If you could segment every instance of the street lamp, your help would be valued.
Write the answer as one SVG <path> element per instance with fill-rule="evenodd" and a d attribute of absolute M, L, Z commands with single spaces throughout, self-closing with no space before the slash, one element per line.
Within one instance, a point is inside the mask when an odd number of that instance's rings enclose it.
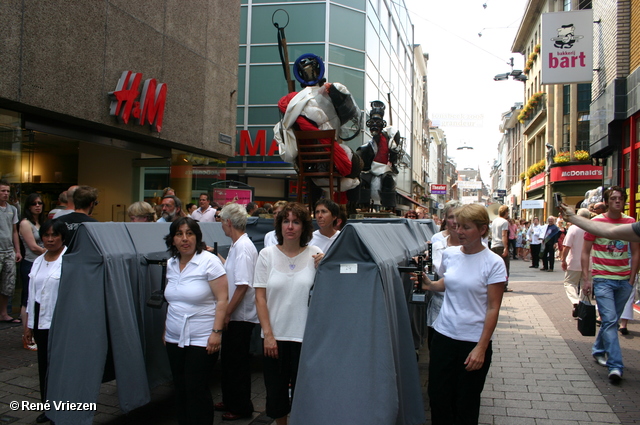
<path fill-rule="evenodd" d="M 507 80 L 511 76 L 514 80 L 523 82 L 527 81 L 527 75 L 523 74 L 522 70 L 513 70 L 514 62 L 513 56 L 508 63 L 511 67 L 511 72 L 507 73 L 498 74 L 494 77 L 494 81 L 502 81 Z"/>

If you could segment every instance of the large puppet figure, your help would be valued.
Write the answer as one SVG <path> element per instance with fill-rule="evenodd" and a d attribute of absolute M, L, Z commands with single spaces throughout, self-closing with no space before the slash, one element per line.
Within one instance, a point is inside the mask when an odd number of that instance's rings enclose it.
<path fill-rule="evenodd" d="M 396 179 L 398 172 L 396 165 L 399 159 L 401 148 L 401 138 L 399 132 L 391 126 L 387 127 L 384 117 L 385 105 L 380 101 L 372 101 L 371 106 L 370 118 L 366 124 L 370 131 L 372 138 L 368 143 L 358 148 L 356 154 L 362 158 L 363 164 L 363 170 L 360 176 L 361 186 L 349 192 L 349 200 L 360 204 L 369 205 L 373 200 L 373 204 L 387 209 L 396 207 Z"/>
<path fill-rule="evenodd" d="M 341 142 L 350 140 L 359 134 L 361 127 L 361 113 L 352 96 L 344 85 L 337 83 L 326 83 L 324 77 L 324 65 L 321 58 L 312 54 L 304 54 L 294 62 L 294 75 L 303 88 L 300 92 L 292 92 L 280 99 L 278 106 L 283 115 L 282 119 L 274 128 L 274 137 L 278 143 L 281 158 L 287 162 L 296 163 L 297 151 L 294 130 L 307 131 L 337 129 L 340 142 L 328 139 L 318 139 L 321 144 L 337 143 L 335 151 L 335 169 L 341 177 L 339 191 L 344 192 L 359 185 L 360 162 L 349 147 Z M 318 187 L 328 188 L 328 179 L 315 178 L 314 182 Z"/>

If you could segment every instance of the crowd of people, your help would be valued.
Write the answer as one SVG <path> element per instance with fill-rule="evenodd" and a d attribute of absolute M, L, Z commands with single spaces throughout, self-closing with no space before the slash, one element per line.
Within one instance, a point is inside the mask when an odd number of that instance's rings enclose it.
<path fill-rule="evenodd" d="M 232 202 L 220 206 L 205 193 L 199 194 L 198 204 L 184 205 L 173 189 L 167 187 L 157 207 L 143 201 L 132 203 L 127 212 L 131 222 L 170 222 L 165 240 L 169 255 L 165 296 L 168 303 L 164 341 L 176 392 L 178 422 L 182 424 L 212 423 L 214 410 L 223 411 L 223 419 L 230 421 L 251 416 L 254 408 L 251 399 L 251 339 L 257 325 L 263 340 L 263 371 L 267 396 L 266 411 L 279 425 L 286 424 L 295 387 L 310 293 L 318 265 L 347 221 L 345 210 L 331 200 L 320 199 L 311 213 L 305 205 L 280 201 L 260 207 L 252 202 L 245 206 Z M 481 394 L 492 358 L 491 339 L 496 325 L 503 293 L 507 291 L 510 260 L 532 261 L 530 267 L 553 273 L 557 259 L 565 273 L 564 286 L 575 316 L 579 301 L 594 294 L 602 323 L 592 351 L 595 361 L 609 368 L 609 379 L 616 384 L 622 379 L 623 365 L 617 334 L 627 334 L 627 320 L 633 318 L 634 283 L 640 264 L 640 225 L 622 213 L 627 192 L 615 186 L 604 192 L 604 203 L 574 212 L 564 204 L 561 208 L 565 219 L 549 216 L 542 226 L 536 216 L 530 222 L 509 217 L 509 208 L 503 205 L 491 222 L 486 207 L 450 201 L 445 206 L 439 232 L 432 237 L 433 281 L 425 274 L 413 277 L 429 293 L 426 317 L 430 355 L 429 393 L 433 424 L 477 421 Z M 10 185 L 0 180 L 0 321 L 23 324 L 23 348 L 37 351 L 42 401 L 46 400 L 47 343 L 61 275 L 63 256 L 81 223 L 97 221 L 91 215 L 98 202 L 98 190 L 88 186 L 73 186 L 59 197 L 59 206 L 47 216 L 41 194 L 27 195 L 21 215 L 9 201 Z M 232 243 L 226 259 L 203 242 L 200 222 L 219 222 Z M 264 247 L 259 253 L 245 232 L 248 216 L 274 217 L 274 230 L 264 235 Z M 208 385 L 209 373 L 221 353 L 222 402 L 214 404 Z M 17 263 L 23 287 L 20 318 L 10 316 L 6 307 L 14 289 Z M 403 215 L 409 219 L 431 218 L 422 206 Z M 49 421 L 44 412 L 37 420 L 40 424 Z M 312 214 L 319 228 L 313 231 Z"/>
<path fill-rule="evenodd" d="M 207 193 L 199 194 L 197 208 L 185 208 L 173 189 L 167 187 L 157 208 L 144 201 L 134 202 L 127 210 L 130 222 L 170 222 L 165 240 L 169 256 L 164 296 L 168 304 L 163 338 L 175 388 L 178 422 L 182 424 L 213 423 L 214 410 L 224 411 L 223 420 L 233 420 L 253 415 L 251 397 L 251 339 L 255 327 L 260 326 L 264 343 L 264 371 L 267 394 L 266 413 L 284 425 L 291 407 L 290 398 L 294 392 L 301 346 L 308 308 L 309 291 L 314 281 L 316 268 L 346 222 L 346 212 L 333 201 L 321 199 L 313 211 L 319 230 L 313 231 L 311 213 L 305 205 L 280 201 L 259 207 L 253 202 L 245 206 L 232 202 L 222 206 L 211 201 Z M 2 258 L 0 297 L 0 320 L 24 325 L 23 344 L 25 348 L 37 351 L 42 401 L 46 401 L 48 354 L 48 336 L 56 303 L 64 255 L 81 223 L 97 221 L 91 215 L 98 202 L 98 190 L 88 186 L 73 186 L 65 193 L 51 218 L 47 217 L 41 195 L 35 193 L 27 196 L 21 222 L 17 209 L 9 203 L 10 185 L 2 181 L 0 185 L 0 246 Z M 273 240 L 265 238 L 265 247 L 259 254 L 246 232 L 247 217 L 274 215 Z M 226 258 L 214 252 L 202 239 L 201 222 L 219 222 L 232 243 Z M 23 288 L 21 319 L 9 316 L 7 306 L 15 285 L 16 264 L 20 265 Z M 209 389 L 210 372 L 219 354 L 221 358 L 223 401 L 214 405 Z M 44 411 L 37 419 L 38 423 L 49 422 Z"/>

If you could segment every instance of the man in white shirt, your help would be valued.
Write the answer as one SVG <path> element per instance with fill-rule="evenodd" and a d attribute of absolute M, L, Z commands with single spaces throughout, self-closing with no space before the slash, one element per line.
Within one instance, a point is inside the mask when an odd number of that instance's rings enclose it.
<path fill-rule="evenodd" d="M 309 242 L 309 246 L 317 246 L 326 254 L 330 247 L 341 232 L 335 228 L 340 214 L 340 208 L 338 204 L 328 199 L 321 199 L 316 203 L 314 216 L 319 227 L 319 229 L 313 232 L 312 240 Z"/>
<path fill-rule="evenodd" d="M 253 406 L 251 399 L 251 366 L 250 343 L 253 330 L 258 321 L 255 303 L 255 291 L 253 287 L 253 276 L 258 253 L 254 245 L 245 232 L 247 220 L 246 209 L 237 203 L 230 203 L 223 208 L 220 213 L 222 228 L 226 236 L 231 237 L 232 243 L 224 266 L 227 274 L 229 298 L 225 321 L 226 329 L 223 334 L 221 351 L 222 363 L 222 385 L 223 401 L 215 406 L 216 410 L 227 410 L 222 416 L 223 420 L 233 420 L 252 416 Z"/>
<path fill-rule="evenodd" d="M 490 227 L 492 239 L 491 251 L 499 255 L 503 259 L 507 272 L 507 276 L 509 275 L 510 263 L 508 237 L 508 231 L 509 223 L 507 219 L 509 214 L 509 206 L 501 205 L 498 211 L 499 217 L 493 220 Z M 505 292 L 511 292 L 508 288 L 508 279 L 505 283 Z"/>
<path fill-rule="evenodd" d="M 199 208 L 194 211 L 191 215 L 194 220 L 201 222 L 215 222 L 215 217 L 216 209 L 210 206 L 210 201 L 209 197 L 207 193 L 201 193 L 199 197 Z"/>
<path fill-rule="evenodd" d="M 562 251 L 562 268 L 565 272 L 564 285 L 566 293 L 573 306 L 572 316 L 576 317 L 576 308 L 579 302 L 578 293 L 578 285 L 582 276 L 581 256 L 584 240 L 585 230 L 582 229 L 575 225 L 571 225 L 568 230 L 563 242 L 564 248 Z M 578 210 L 577 214 L 588 219 L 592 216 L 587 208 L 582 208 Z"/>
<path fill-rule="evenodd" d="M 539 221 L 538 217 L 534 217 L 533 222 L 528 231 L 527 236 L 530 242 L 531 255 L 532 259 L 532 265 L 528 268 L 538 268 L 539 264 L 541 247 L 541 243 L 542 241 L 540 235 L 541 226 L 539 225 Z"/>

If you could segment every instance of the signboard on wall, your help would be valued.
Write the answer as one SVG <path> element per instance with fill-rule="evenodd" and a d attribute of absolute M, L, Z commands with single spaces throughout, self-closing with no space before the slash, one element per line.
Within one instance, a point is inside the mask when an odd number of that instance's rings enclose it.
<path fill-rule="evenodd" d="M 447 193 L 447 185 L 431 184 L 431 194 L 442 195 L 446 195 Z"/>
<path fill-rule="evenodd" d="M 524 209 L 543 209 L 544 207 L 544 200 L 524 200 L 523 199 L 521 208 Z"/>
<path fill-rule="evenodd" d="M 556 167 L 550 168 L 550 181 L 553 182 L 567 181 L 584 180 L 602 180 L 603 176 L 603 166 L 595 166 L 588 164 L 582 164 L 580 165 L 575 165 Z"/>
<path fill-rule="evenodd" d="M 149 124 L 152 129 L 159 133 L 161 132 L 166 101 L 167 91 L 167 85 L 164 83 L 158 83 L 156 79 L 152 78 L 145 80 L 140 91 L 140 86 L 143 74 L 130 71 L 123 71 L 114 91 L 108 93 L 112 101 L 110 105 L 110 115 L 116 116 L 121 123 L 128 124 L 130 118 L 135 118 L 139 125 Z"/>
<path fill-rule="evenodd" d="M 252 201 L 252 190 L 248 189 L 222 188 L 217 188 L 213 190 L 213 200 L 219 204 L 224 205 L 230 202 L 236 202 L 241 205 L 245 206 Z"/>
<path fill-rule="evenodd" d="M 559 12 L 542 14 L 541 23 L 541 48 L 540 57 L 542 61 L 541 72 L 541 84 L 548 84 L 589 83 L 593 78 L 593 12 L 591 8 L 586 10 Z"/>
<path fill-rule="evenodd" d="M 528 191 L 532 190 L 537 189 L 545 185 L 545 174 L 544 172 L 534 176 L 530 179 L 530 183 L 527 189 Z"/>
<path fill-rule="evenodd" d="M 482 181 L 461 181 L 461 180 L 456 182 L 458 188 L 461 189 L 471 189 L 469 190 L 478 189 L 482 189 Z"/>

